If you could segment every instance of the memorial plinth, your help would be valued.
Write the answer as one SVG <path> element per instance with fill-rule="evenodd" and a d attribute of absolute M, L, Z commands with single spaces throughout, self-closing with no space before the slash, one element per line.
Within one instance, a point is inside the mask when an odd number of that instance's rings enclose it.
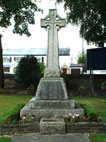
<path fill-rule="evenodd" d="M 46 68 L 44 73 L 44 77 L 41 79 L 37 89 L 36 96 L 37 97 L 32 98 L 28 104 L 22 109 L 20 113 L 21 117 L 25 116 L 26 118 L 30 118 L 34 113 L 35 117 L 46 118 L 64 118 L 66 114 L 73 113 L 78 113 L 82 115 L 84 114 L 84 110 L 80 107 L 76 108 L 74 100 L 68 100 L 68 97 L 65 84 L 63 78 L 60 77 L 59 62 L 59 53 L 58 32 L 60 28 L 65 27 L 65 19 L 63 19 L 57 14 L 57 10 L 56 9 L 53 9 L 49 10 L 49 15 L 46 16 L 44 20 L 43 18 L 41 21 L 41 27 L 46 28 L 48 31 L 48 39 L 47 58 L 47 63 Z"/>
<path fill-rule="evenodd" d="M 39 83 L 36 95 L 36 99 L 45 100 L 61 100 L 68 99 L 67 93 L 65 85 L 63 78 L 43 78 L 39 81 L 41 82 Z"/>

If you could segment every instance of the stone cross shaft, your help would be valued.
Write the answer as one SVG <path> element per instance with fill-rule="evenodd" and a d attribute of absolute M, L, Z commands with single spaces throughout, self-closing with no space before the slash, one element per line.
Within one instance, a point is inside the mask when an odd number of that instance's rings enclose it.
<path fill-rule="evenodd" d="M 49 11 L 49 15 L 46 16 L 45 19 L 41 19 L 41 27 L 46 28 L 48 31 L 48 41 L 47 56 L 47 65 L 45 70 L 44 77 L 51 78 L 53 77 L 54 78 L 60 77 L 59 62 L 59 52 L 58 54 L 59 50 L 58 37 L 58 31 L 61 27 L 65 27 L 66 23 L 64 18 L 63 20 L 57 13 L 57 10 L 55 9 L 50 9 Z"/>

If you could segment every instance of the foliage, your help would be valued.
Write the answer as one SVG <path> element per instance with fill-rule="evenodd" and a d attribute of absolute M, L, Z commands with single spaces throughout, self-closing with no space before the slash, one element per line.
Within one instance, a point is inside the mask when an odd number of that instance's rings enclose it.
<path fill-rule="evenodd" d="M 83 71 L 86 72 L 87 64 L 87 55 L 84 51 L 82 56 L 82 54 L 79 54 L 78 56 L 77 63 L 79 64 L 83 64 L 84 67 Z"/>
<path fill-rule="evenodd" d="M 0 142 L 11 142 L 11 138 L 7 137 L 0 137 Z"/>
<path fill-rule="evenodd" d="M 77 114 L 70 114 L 66 115 L 65 120 L 67 122 L 89 122 L 94 121 L 92 122 L 97 122 L 101 121 L 101 117 L 96 115 L 97 114 L 90 114 L 90 116 L 84 116 L 86 115 L 82 116 L 81 115 L 76 113 Z"/>
<path fill-rule="evenodd" d="M 17 107 L 18 104 L 24 104 L 28 103 L 28 101 L 33 97 L 30 95 L 24 95 L 20 94 L 22 95 L 0 95 L 0 125 L 9 115 L 10 117 L 12 110 L 13 112 L 13 109 Z"/>
<path fill-rule="evenodd" d="M 13 24 L 14 24 L 13 34 L 14 33 L 21 35 L 26 34 L 24 35 L 30 36 L 31 34 L 28 29 L 28 25 L 30 24 L 34 24 L 34 16 L 36 11 L 40 11 L 42 10 L 38 8 L 35 1 L 31 0 L 0 0 L 0 27 L 2 28 L 6 28 Z M 0 39 L 0 88 L 4 88 L 4 79 L 3 66 L 2 51 L 1 36 Z"/>
<path fill-rule="evenodd" d="M 5 121 L 5 123 L 13 123 L 19 120 L 20 118 L 20 110 L 23 108 L 24 104 L 18 104 L 10 113 L 10 114 Z"/>
<path fill-rule="evenodd" d="M 82 104 L 85 104 L 91 107 L 91 108 L 87 107 L 89 108 L 86 107 L 86 110 L 88 114 L 92 113 L 96 113 L 97 115 L 101 116 L 104 121 L 106 122 L 106 105 L 105 107 L 106 101 L 106 97 L 93 97 L 95 98 L 91 97 L 74 97 L 74 98 L 76 102 L 77 103 L 83 105 L 84 108 L 84 105 Z M 90 109 L 92 108 L 92 110 Z"/>
<path fill-rule="evenodd" d="M 41 77 L 41 71 L 38 63 L 36 57 L 35 57 L 31 55 L 27 55 L 26 57 L 21 58 L 20 62 L 19 62 L 16 70 L 15 79 L 16 82 L 23 85 L 23 87 L 27 88 L 28 87 L 31 85 L 34 85 L 36 87 Z"/>
<path fill-rule="evenodd" d="M 94 109 L 92 109 L 89 105 L 85 104 L 83 104 L 82 107 L 83 107 L 85 111 L 85 115 L 83 116 L 81 116 L 81 115 L 77 113 L 71 114 L 67 114 L 65 117 L 65 121 L 68 122 L 88 122 L 92 121 L 96 122 L 101 121 L 101 117 L 98 115 L 97 114 Z"/>
<path fill-rule="evenodd" d="M 91 134 L 90 137 L 91 142 L 106 142 L 106 134 Z"/>
<path fill-rule="evenodd" d="M 41 75 L 43 78 L 45 67 L 44 63 L 40 62 L 39 61 L 39 66 L 41 71 Z"/>
<path fill-rule="evenodd" d="M 87 60 L 87 56 L 85 52 L 82 54 L 84 55 L 80 54 L 78 56 L 77 63 L 80 64 L 84 64 L 86 67 Z"/>
<path fill-rule="evenodd" d="M 40 10 L 37 6 L 35 2 L 31 0 L 8 0 L 10 1 L 6 0 L 0 0 L 0 27 L 2 27 L 6 28 L 12 24 L 12 21 L 14 21 L 14 27 L 13 32 L 15 33 L 19 33 L 20 35 L 25 34 L 28 36 L 30 36 L 30 33 L 28 29 L 28 24 L 34 24 L 34 16 L 36 11 L 40 11 Z"/>
<path fill-rule="evenodd" d="M 106 41 L 106 1 L 96 0 L 97 1 L 93 0 L 56 0 L 59 2 L 64 2 L 64 6 L 67 11 L 67 19 L 69 23 L 76 25 L 80 25 L 80 35 L 85 38 L 85 39 L 89 44 L 90 42 L 94 43 L 99 46 L 103 46 L 103 45 Z"/>

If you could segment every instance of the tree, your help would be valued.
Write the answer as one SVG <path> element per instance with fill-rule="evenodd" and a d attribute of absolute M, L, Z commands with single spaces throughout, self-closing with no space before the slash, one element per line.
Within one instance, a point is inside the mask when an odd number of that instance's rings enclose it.
<path fill-rule="evenodd" d="M 21 84 L 24 88 L 28 88 L 31 84 L 32 85 L 35 87 L 37 86 L 39 81 L 41 77 L 41 70 L 38 62 L 37 61 L 36 57 L 35 57 L 31 55 L 27 55 L 27 56 L 22 58 L 18 64 L 17 69 L 16 67 L 15 80 L 18 84 Z"/>
<path fill-rule="evenodd" d="M 86 65 L 86 53 L 84 51 L 83 55 L 81 54 L 78 55 L 77 63 L 79 64 L 83 64 Z"/>
<path fill-rule="evenodd" d="M 15 33 L 21 35 L 25 34 L 25 35 L 29 36 L 31 35 L 28 29 L 28 25 L 30 24 L 34 24 L 34 15 L 36 11 L 41 11 L 37 6 L 35 2 L 31 0 L 0 0 L 0 27 L 3 28 L 9 28 L 7 27 L 13 24 L 14 24 L 13 33 Z M 2 53 L 1 51 L 0 54 L 0 71 L 1 69 L 0 74 L 0 88 L 3 88 L 4 86 L 3 81 L 2 81 L 4 77 L 2 70 L 3 70 L 2 61 Z M 2 46 L 1 44 L 0 49 L 2 51 Z"/>
<path fill-rule="evenodd" d="M 64 8 L 68 10 L 67 15 L 67 21 L 72 24 L 76 25 L 80 25 L 80 35 L 85 38 L 85 40 L 89 43 L 94 43 L 99 46 L 104 46 L 104 44 L 106 41 L 106 1 L 98 0 L 56 0 L 59 2 L 64 2 Z"/>
<path fill-rule="evenodd" d="M 0 35 L 0 88 L 4 88 L 4 76 L 3 78 L 4 74 L 3 69 L 3 64 L 2 51 L 2 45 L 1 41 L 2 35 Z"/>
<path fill-rule="evenodd" d="M 87 65 L 87 55 L 84 51 L 83 54 L 79 54 L 78 56 L 77 63 L 79 64 L 83 64 L 84 66 L 84 73 L 86 71 Z"/>

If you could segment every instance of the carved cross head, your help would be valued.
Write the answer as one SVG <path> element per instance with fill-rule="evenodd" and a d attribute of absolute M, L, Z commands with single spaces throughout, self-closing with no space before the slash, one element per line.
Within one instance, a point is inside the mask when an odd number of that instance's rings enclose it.
<path fill-rule="evenodd" d="M 55 9 L 50 9 L 49 11 L 49 15 L 48 15 L 43 19 L 41 19 L 41 27 L 46 28 L 49 26 L 53 26 L 54 25 L 59 27 L 60 28 L 65 27 L 66 23 L 65 19 L 61 18 L 57 13 L 57 10 Z"/>

